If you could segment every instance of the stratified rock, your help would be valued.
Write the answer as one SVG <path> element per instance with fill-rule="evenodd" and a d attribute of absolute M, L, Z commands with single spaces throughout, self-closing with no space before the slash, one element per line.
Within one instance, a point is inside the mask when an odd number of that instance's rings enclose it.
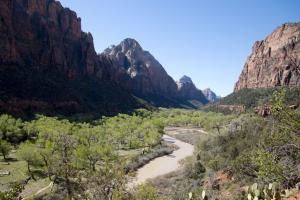
<path fill-rule="evenodd" d="M 221 98 L 219 97 L 209 88 L 206 89 L 202 90 L 202 92 L 209 102 L 214 102 L 218 100 L 219 99 Z"/>
<path fill-rule="evenodd" d="M 176 82 L 177 84 L 179 95 L 182 99 L 186 100 L 191 101 L 195 100 L 200 102 L 203 104 L 209 103 L 208 102 L 208 101 L 204 95 L 201 90 L 197 89 L 192 80 L 190 77 L 184 75 L 180 80 Z"/>
<path fill-rule="evenodd" d="M 287 86 L 291 87 L 300 85 L 300 23 L 286 23 L 277 29 L 263 41 L 258 41 L 254 44 L 252 54 L 248 58 L 243 70 L 238 81 L 235 86 L 235 92 L 244 88 L 264 88 L 280 86 Z"/>

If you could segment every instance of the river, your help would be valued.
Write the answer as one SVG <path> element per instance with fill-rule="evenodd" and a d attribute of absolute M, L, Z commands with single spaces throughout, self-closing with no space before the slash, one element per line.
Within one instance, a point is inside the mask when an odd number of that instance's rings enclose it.
<path fill-rule="evenodd" d="M 167 174 L 176 170 L 180 168 L 180 164 L 179 161 L 183 159 L 192 155 L 193 155 L 194 147 L 193 145 L 189 144 L 174 138 L 167 135 L 163 135 L 163 140 L 169 143 L 172 143 L 179 147 L 172 154 L 160 157 L 155 159 L 151 161 L 147 164 L 137 170 L 135 179 L 130 182 L 129 187 L 135 186 L 139 184 L 143 183 L 148 179 L 152 179 L 159 176 Z"/>

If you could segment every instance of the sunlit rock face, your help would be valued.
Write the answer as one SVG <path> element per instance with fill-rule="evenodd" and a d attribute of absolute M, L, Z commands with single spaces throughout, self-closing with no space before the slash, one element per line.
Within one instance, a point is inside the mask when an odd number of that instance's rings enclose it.
<path fill-rule="evenodd" d="M 209 88 L 206 89 L 202 90 L 202 91 L 204 95 L 207 99 L 209 102 L 215 102 L 221 98 L 219 97 Z"/>
<path fill-rule="evenodd" d="M 191 101 L 194 100 L 196 100 L 204 104 L 208 103 L 208 101 L 206 97 L 204 95 L 201 90 L 197 89 L 192 80 L 190 77 L 184 75 L 179 81 L 177 81 L 178 92 L 181 98 Z"/>
<path fill-rule="evenodd" d="M 173 98 L 177 96 L 177 89 L 175 81 L 170 77 L 162 66 L 149 52 L 144 50 L 137 41 L 133 39 L 127 38 L 118 45 L 117 46 L 113 45 L 106 49 L 102 54 L 110 58 L 114 63 L 115 67 L 117 71 L 115 80 L 130 90 L 137 94 L 148 95 L 159 95 L 170 98 Z"/>
<path fill-rule="evenodd" d="M 300 86 L 300 23 L 287 23 L 279 27 L 264 40 L 255 42 L 252 53 L 248 58 L 238 81 L 235 85 L 235 92 L 244 88 L 264 88 L 280 86 Z"/>

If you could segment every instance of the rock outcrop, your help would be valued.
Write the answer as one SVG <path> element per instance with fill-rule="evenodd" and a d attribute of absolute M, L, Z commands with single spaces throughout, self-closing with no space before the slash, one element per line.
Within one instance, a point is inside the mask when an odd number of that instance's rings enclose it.
<path fill-rule="evenodd" d="M 8 64 L 32 66 L 34 68 L 40 70 L 58 70 L 66 74 L 71 78 L 73 78 L 78 75 L 87 74 L 93 75 L 96 74 L 98 78 L 102 79 L 105 73 L 104 68 L 98 61 L 98 58 L 94 49 L 93 38 L 90 33 L 85 33 L 81 31 L 81 19 L 77 17 L 76 13 L 68 9 L 63 8 L 58 1 L 50 0 L 2 0 L 0 6 L 1 11 L 0 14 L 0 38 L 1 42 L 0 51 L 0 60 L 1 64 Z"/>
<path fill-rule="evenodd" d="M 170 77 L 162 66 L 148 51 L 144 51 L 140 45 L 137 41 L 133 39 L 127 38 L 118 45 L 107 48 L 102 54 L 110 58 L 113 62 L 115 66 L 116 72 L 114 73 L 115 79 L 119 84 L 124 86 L 127 89 L 131 91 L 136 95 L 141 96 L 151 96 L 156 95 L 165 97 L 170 98 L 175 98 L 177 94 L 177 89 L 175 81 Z"/>
<path fill-rule="evenodd" d="M 280 86 L 287 86 L 291 87 L 300 85 L 300 23 L 286 23 L 277 29 L 264 40 L 255 42 L 252 53 L 248 58 L 243 70 L 236 85 L 234 90 L 237 91 L 246 88 L 266 88 Z"/>
<path fill-rule="evenodd" d="M 202 92 L 209 102 L 213 102 L 211 103 L 215 102 L 221 98 L 219 97 L 209 88 L 206 89 L 202 90 Z"/>
<path fill-rule="evenodd" d="M 177 84 L 179 95 L 182 99 L 184 99 L 188 101 L 197 101 L 203 104 L 209 103 L 208 102 L 208 101 L 204 95 L 201 90 L 197 89 L 192 80 L 190 77 L 184 75 L 178 82 L 177 80 Z"/>
<path fill-rule="evenodd" d="M 50 111 L 67 109 L 72 112 L 82 112 L 87 110 L 97 112 L 117 110 L 124 106 L 132 106 L 134 101 L 130 94 L 121 89 L 117 84 L 111 81 L 110 70 L 111 66 L 109 61 L 97 55 L 94 49 L 93 38 L 91 34 L 82 32 L 81 27 L 81 20 L 77 17 L 76 13 L 67 8 L 63 8 L 59 2 L 54 0 L 0 0 L 0 89 L 0 111 L 13 113 L 46 110 Z"/>

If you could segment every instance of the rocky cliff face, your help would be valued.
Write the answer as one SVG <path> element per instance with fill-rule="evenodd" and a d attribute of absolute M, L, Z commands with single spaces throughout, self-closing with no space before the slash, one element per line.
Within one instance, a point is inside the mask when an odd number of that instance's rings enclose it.
<path fill-rule="evenodd" d="M 167 73 L 158 61 L 148 52 L 143 50 L 136 40 L 126 39 L 118 45 L 109 48 L 99 55 L 95 52 L 92 34 L 81 31 L 81 21 L 73 11 L 63 7 L 58 1 L 52 0 L 0 0 L 0 112 L 6 112 L 18 115 L 28 115 L 38 112 L 49 114 L 55 114 L 59 113 L 67 115 L 84 112 L 102 114 L 106 115 L 129 110 L 141 106 L 133 94 L 157 106 L 174 107 L 189 104 L 187 101 L 190 97 L 197 98 L 205 103 L 206 99 L 201 98 L 201 91 L 178 92 L 176 83 Z"/>
<path fill-rule="evenodd" d="M 208 102 L 208 101 L 204 95 L 201 90 L 197 89 L 190 77 L 186 76 L 183 76 L 178 82 L 177 80 L 177 84 L 179 95 L 181 98 L 189 101 L 198 101 L 203 104 L 209 103 Z"/>
<path fill-rule="evenodd" d="M 144 51 L 140 45 L 136 40 L 128 38 L 122 41 L 119 45 L 110 47 L 105 50 L 102 54 L 102 56 L 107 56 L 113 61 L 116 71 L 114 74 L 115 78 L 114 78 L 118 83 L 131 91 L 135 94 L 139 96 L 150 96 L 157 95 L 165 97 L 172 98 L 176 97 L 177 93 L 177 89 L 175 81 L 169 76 L 162 66 L 148 51 Z"/>
<path fill-rule="evenodd" d="M 219 99 L 221 98 L 219 97 L 209 88 L 206 89 L 202 90 L 202 92 L 209 102 L 214 102 L 218 100 Z"/>
<path fill-rule="evenodd" d="M 238 81 L 235 86 L 235 92 L 244 88 L 264 88 L 280 86 L 300 86 L 300 23 L 287 23 L 278 28 L 263 41 L 258 41 L 254 44 L 252 54 L 248 58 L 243 70 Z"/>
<path fill-rule="evenodd" d="M 14 113 L 19 111 L 44 110 L 58 110 L 65 109 L 69 106 L 73 112 L 83 111 L 88 108 L 96 112 L 100 112 L 104 109 L 111 110 L 116 110 L 125 104 L 132 105 L 133 100 L 128 93 L 122 91 L 115 83 L 109 83 L 111 79 L 110 72 L 110 62 L 104 58 L 99 57 L 95 52 L 92 35 L 81 31 L 81 21 L 73 11 L 62 7 L 58 1 L 52 0 L 0 0 L 0 83 L 1 87 L 0 107 L 0 111 L 6 111 Z"/>
<path fill-rule="evenodd" d="M 0 60 L 2 64 L 15 63 L 13 64 L 31 66 L 40 70 L 58 70 L 66 74 L 73 79 L 76 75 L 87 74 L 95 74 L 101 79 L 104 75 L 104 67 L 100 65 L 94 48 L 92 34 L 81 32 L 81 19 L 77 17 L 76 13 L 68 9 L 63 8 L 58 1 L 50 0 L 2 0 L 0 4 L 0 18 L 0 37 L 1 41 L 0 52 Z"/>

